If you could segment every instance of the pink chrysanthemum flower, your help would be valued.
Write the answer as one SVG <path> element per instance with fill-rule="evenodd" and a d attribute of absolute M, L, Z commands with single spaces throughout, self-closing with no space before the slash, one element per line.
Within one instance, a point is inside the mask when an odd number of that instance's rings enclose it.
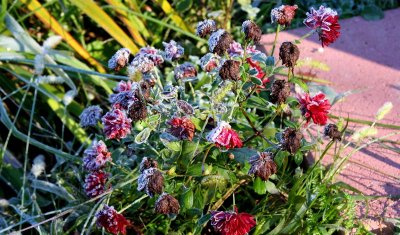
<path fill-rule="evenodd" d="M 326 95 L 320 92 L 315 95 L 316 96 L 310 97 L 311 96 L 307 93 L 302 94 L 297 96 L 297 98 L 301 106 L 301 110 L 302 114 L 306 119 L 308 124 L 311 119 L 312 119 L 315 124 L 321 125 L 325 125 L 327 122 L 328 117 L 327 114 L 328 114 L 331 107 L 329 100 L 324 96 Z"/>
<path fill-rule="evenodd" d="M 114 91 L 118 92 L 122 92 L 131 90 L 132 88 L 132 82 L 128 81 L 127 82 L 123 81 L 120 81 L 114 89 Z"/>
<path fill-rule="evenodd" d="M 131 124 L 132 120 L 126 116 L 125 112 L 122 111 L 118 109 L 113 109 L 105 114 L 102 119 L 102 121 L 104 128 L 104 132 L 108 140 L 109 139 L 116 139 L 118 140 L 124 138 L 129 134 L 131 133 Z"/>
<path fill-rule="evenodd" d="M 297 5 L 292 6 L 288 5 L 282 5 L 277 8 L 272 9 L 271 12 L 271 23 L 277 22 L 278 24 L 286 26 L 286 27 L 290 25 L 295 15 L 295 13 L 298 7 Z"/>
<path fill-rule="evenodd" d="M 111 206 L 105 205 L 101 211 L 100 211 L 96 214 L 97 222 L 98 226 L 104 227 L 106 231 L 115 235 L 119 234 L 120 233 L 124 235 L 126 234 L 126 228 L 131 225 L 131 222 L 125 218 L 122 214 L 120 214 L 115 210 L 113 206 Z"/>
<path fill-rule="evenodd" d="M 148 46 L 140 49 L 139 52 L 134 56 L 144 56 L 148 58 L 153 61 L 153 63 L 157 66 L 163 63 L 164 61 L 163 57 L 161 55 L 160 51 L 154 47 Z"/>
<path fill-rule="evenodd" d="M 172 39 L 169 43 L 163 42 L 164 48 L 165 46 L 164 54 L 165 58 L 169 61 L 173 61 L 178 59 L 182 57 L 184 53 L 184 48 L 178 44 L 173 40 Z"/>
<path fill-rule="evenodd" d="M 244 54 L 244 50 L 241 45 L 241 44 L 235 41 L 233 41 L 229 46 L 229 48 L 227 50 L 228 54 L 232 57 L 242 57 Z"/>
<path fill-rule="evenodd" d="M 219 56 L 212 53 L 207 53 L 207 54 L 203 56 L 200 60 L 200 65 L 201 67 L 204 71 L 209 72 L 214 71 L 212 70 L 217 69 L 220 64 L 220 58 Z"/>
<path fill-rule="evenodd" d="M 94 171 L 96 172 L 92 172 L 86 176 L 84 186 L 85 192 L 88 197 L 93 198 L 105 192 L 108 188 L 106 188 L 106 184 L 108 179 L 108 174 L 102 171 Z"/>
<path fill-rule="evenodd" d="M 337 40 L 340 35 L 339 31 L 341 27 L 338 21 L 338 17 L 337 12 L 329 8 L 323 6 L 319 6 L 321 7 L 317 10 L 311 8 L 310 12 L 306 13 L 307 17 L 303 22 L 306 26 L 317 31 L 319 35 L 319 39 L 323 47 L 327 46 Z"/>
<path fill-rule="evenodd" d="M 217 126 L 217 127 L 212 130 L 206 137 L 208 141 L 213 143 L 218 147 L 225 147 L 226 149 L 235 148 L 240 148 L 244 145 L 243 144 L 239 136 L 231 127 L 228 123 L 224 121 L 220 121 Z"/>
<path fill-rule="evenodd" d="M 211 224 L 216 232 L 218 232 L 222 235 L 244 235 L 248 233 L 256 224 L 253 216 L 247 213 L 237 213 L 237 207 L 234 212 L 230 211 L 224 212 L 226 211 L 211 211 Z"/>
<path fill-rule="evenodd" d="M 129 75 L 133 75 L 134 74 L 138 71 L 142 73 L 147 73 L 151 71 L 155 66 L 154 62 L 146 56 L 140 54 L 134 58 L 128 67 L 128 71 Z"/>
<path fill-rule="evenodd" d="M 86 170 L 91 171 L 95 171 L 100 169 L 104 167 L 107 162 L 111 161 L 111 154 L 108 150 L 107 147 L 104 142 L 100 140 L 101 141 L 94 141 L 91 147 L 90 147 L 84 151 L 83 165 Z"/>
<path fill-rule="evenodd" d="M 197 71 L 195 67 L 192 63 L 188 62 L 186 62 L 182 64 L 176 67 L 175 66 L 174 72 L 175 76 L 174 74 L 176 80 L 184 80 L 190 78 L 195 78 L 197 75 Z"/>

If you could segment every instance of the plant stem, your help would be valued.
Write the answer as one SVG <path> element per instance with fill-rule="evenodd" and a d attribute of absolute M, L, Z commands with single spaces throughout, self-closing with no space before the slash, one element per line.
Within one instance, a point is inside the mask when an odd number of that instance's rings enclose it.
<path fill-rule="evenodd" d="M 243 179 L 241 180 L 230 188 L 213 206 L 209 209 L 213 211 L 218 209 L 231 194 L 235 192 L 235 190 L 241 186 L 249 181 L 248 179 Z"/>
<path fill-rule="evenodd" d="M 389 124 L 385 124 L 376 122 L 375 121 L 375 126 L 377 126 L 392 129 L 396 130 L 400 130 L 400 126 L 396 125 Z M 349 122 L 357 123 L 361 124 L 372 125 L 374 122 L 365 120 L 358 119 L 352 118 L 347 118 Z M 340 117 L 335 115 L 329 114 L 328 116 L 331 118 L 336 119 L 340 119 Z"/>
<path fill-rule="evenodd" d="M 278 24 L 276 30 L 275 36 L 272 48 L 270 56 L 273 56 L 277 41 L 280 30 L 280 24 Z"/>

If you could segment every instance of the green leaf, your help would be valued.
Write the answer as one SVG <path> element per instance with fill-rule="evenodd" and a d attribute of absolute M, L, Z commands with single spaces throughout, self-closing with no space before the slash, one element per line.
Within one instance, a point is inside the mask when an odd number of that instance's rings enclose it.
<path fill-rule="evenodd" d="M 256 177 L 253 183 L 253 188 L 256 193 L 261 195 L 266 194 L 267 190 L 267 186 L 265 181 L 263 181 L 260 177 Z"/>
<path fill-rule="evenodd" d="M 140 144 L 145 143 L 149 137 L 151 132 L 151 129 L 150 128 L 146 128 L 142 130 L 135 138 L 135 143 Z"/>
<path fill-rule="evenodd" d="M 235 160 L 241 163 L 243 163 L 247 162 L 250 157 L 256 155 L 257 155 L 257 151 L 256 151 L 253 149 L 248 148 L 244 147 L 244 148 L 235 149 L 228 151 L 231 153 L 235 156 Z"/>
<path fill-rule="evenodd" d="M 303 161 L 303 153 L 299 151 L 295 154 L 294 159 L 295 163 L 298 165 L 300 165 Z"/>
<path fill-rule="evenodd" d="M 66 189 L 62 187 L 46 181 L 38 180 L 34 179 L 33 181 L 32 179 L 32 187 L 37 189 L 51 193 L 60 197 L 68 201 L 75 200 L 75 199 Z"/>
<path fill-rule="evenodd" d="M 183 208 L 187 209 L 191 209 L 193 205 L 193 192 L 191 189 L 189 190 L 182 195 L 181 200 L 182 204 L 181 204 Z"/>
<path fill-rule="evenodd" d="M 254 84 L 258 85 L 262 85 L 262 81 L 260 79 L 253 76 L 251 76 L 251 80 Z"/>
<path fill-rule="evenodd" d="M 364 19 L 373 21 L 374 20 L 379 20 L 383 18 L 384 18 L 384 12 L 378 6 L 374 5 L 369 5 L 371 6 L 367 6 L 361 11 L 361 15 Z"/>
<path fill-rule="evenodd" d="M 277 151 L 279 152 L 275 155 L 274 160 L 279 167 L 282 167 L 283 163 L 286 157 L 287 158 L 289 155 L 290 154 L 286 151 Z"/>
<path fill-rule="evenodd" d="M 288 81 L 298 85 L 302 89 L 306 92 L 310 91 L 309 90 L 309 89 L 306 83 L 299 79 L 293 77 Z"/>
<path fill-rule="evenodd" d="M 265 184 L 266 187 L 266 191 L 270 193 L 271 194 L 279 194 L 279 190 L 277 189 L 275 184 L 274 183 L 270 181 L 266 181 Z"/>
<path fill-rule="evenodd" d="M 193 1 L 191 0 L 179 0 L 175 7 L 177 11 L 181 12 L 182 13 L 189 10 L 191 7 L 193 3 Z"/>

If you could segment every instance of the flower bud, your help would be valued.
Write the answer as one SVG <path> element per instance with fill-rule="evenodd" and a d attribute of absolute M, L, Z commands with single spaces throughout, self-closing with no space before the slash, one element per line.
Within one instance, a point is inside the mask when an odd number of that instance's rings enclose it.
<path fill-rule="evenodd" d="M 239 61 L 231 60 L 226 60 L 219 70 L 219 76 L 224 80 L 232 80 L 236 81 L 240 79 L 240 63 Z"/>
<path fill-rule="evenodd" d="M 174 68 L 175 78 L 177 80 L 183 80 L 189 78 L 193 78 L 197 76 L 197 71 L 195 67 L 192 63 L 186 62 Z"/>
<path fill-rule="evenodd" d="M 287 98 L 290 94 L 290 89 L 289 84 L 287 81 L 283 80 L 275 80 L 273 84 L 272 84 L 270 96 L 271 96 L 271 102 L 275 104 L 280 104 L 285 103 Z"/>
<path fill-rule="evenodd" d="M 102 171 L 94 171 L 96 172 L 92 172 L 86 176 L 84 186 L 85 192 L 88 197 L 93 198 L 105 192 L 108 188 L 106 188 L 106 184 L 108 180 L 108 174 Z"/>
<path fill-rule="evenodd" d="M 151 168 L 158 168 L 158 162 L 155 160 L 151 158 L 144 157 L 141 162 L 139 168 L 140 173 L 143 173 L 144 170 Z"/>
<path fill-rule="evenodd" d="M 272 23 L 276 22 L 281 25 L 283 25 L 287 27 L 290 25 L 295 15 L 295 11 L 297 10 L 298 6 L 296 5 L 292 6 L 286 5 L 282 5 L 281 7 L 275 8 L 271 10 L 271 21 Z"/>
<path fill-rule="evenodd" d="M 176 103 L 177 106 L 179 110 L 180 111 L 185 114 L 189 115 L 193 115 L 194 113 L 194 108 L 187 102 L 183 100 L 178 100 Z"/>
<path fill-rule="evenodd" d="M 83 127 L 96 126 L 98 121 L 101 120 L 101 116 L 103 111 L 100 107 L 96 105 L 97 106 L 90 106 L 84 109 L 80 115 L 79 117 L 80 119 L 80 125 Z"/>

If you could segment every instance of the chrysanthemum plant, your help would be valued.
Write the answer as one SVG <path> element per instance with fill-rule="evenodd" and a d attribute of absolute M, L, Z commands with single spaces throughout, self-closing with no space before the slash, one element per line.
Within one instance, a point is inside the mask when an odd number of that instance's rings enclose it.
<path fill-rule="evenodd" d="M 304 137 L 310 125 L 326 126 L 331 105 L 323 93 L 309 94 L 305 83 L 295 78 L 294 69 L 301 53 L 295 42 L 284 42 L 279 48 L 279 58 L 273 55 L 276 39 L 271 53 L 264 53 L 257 48 L 261 38 L 261 29 L 253 21 L 247 20 L 242 25 L 242 37 L 236 41 L 230 33 L 218 27 L 212 19 L 198 23 L 197 35 L 208 39 L 209 52 L 200 59 L 199 64 L 185 62 L 184 48 L 174 41 L 164 43 L 164 51 L 147 46 L 134 55 L 126 48 L 120 49 L 108 62 L 109 69 L 128 73 L 128 79 L 118 83 L 108 101 L 110 105 L 88 107 L 81 115 L 81 125 L 98 131 L 92 144 L 84 151 L 83 168 L 87 174 L 83 188 L 88 198 L 92 198 L 93 208 L 88 218 L 95 217 L 99 228 L 113 234 L 145 233 L 150 234 L 175 232 L 179 234 L 219 234 L 228 235 L 293 233 L 319 230 L 332 231 L 337 230 L 331 224 L 339 223 L 339 213 L 349 210 L 348 203 L 340 204 L 347 199 L 337 186 L 321 185 L 320 175 L 324 172 L 319 164 L 307 171 L 302 167 L 303 158 L 318 142 L 306 141 Z M 317 32 L 323 46 L 327 46 L 339 37 L 338 17 L 336 11 L 322 7 L 308 13 L 304 23 L 313 30 L 306 37 Z M 271 11 L 272 20 L 278 24 L 277 35 L 281 27 L 289 25 L 298 6 L 282 6 Z M 342 130 L 330 122 L 325 129 L 326 138 L 331 140 L 328 147 L 335 141 L 341 141 Z M 335 214 L 323 216 L 314 214 L 326 207 L 336 208 Z M 294 86 L 299 86 L 304 90 L 299 93 L 294 92 Z M 288 77 L 280 75 L 284 69 L 288 70 Z M 90 228 L 86 222 L 81 230 Z M 335 199 L 321 199 L 321 195 Z M 306 227 L 301 220 L 309 220 Z"/>

